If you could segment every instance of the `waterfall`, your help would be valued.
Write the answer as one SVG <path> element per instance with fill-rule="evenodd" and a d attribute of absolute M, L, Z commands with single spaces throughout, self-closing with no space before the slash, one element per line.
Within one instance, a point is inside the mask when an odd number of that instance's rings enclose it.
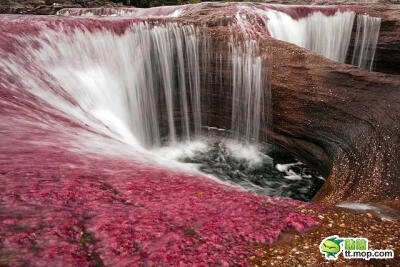
<path fill-rule="evenodd" d="M 183 26 L 173 23 L 165 25 L 152 26 L 146 23 L 136 23 L 120 35 L 105 29 L 92 32 L 85 29 L 76 29 L 69 33 L 65 33 L 48 29 L 42 36 L 34 38 L 40 45 L 41 49 L 29 48 L 35 62 L 53 76 L 66 92 L 91 119 L 99 122 L 119 136 L 121 140 L 129 143 L 136 138 L 140 144 L 146 147 L 157 146 L 161 143 L 161 136 L 167 135 L 170 143 L 175 143 L 180 135 L 186 141 L 193 135 L 200 134 L 201 117 L 200 92 L 199 45 L 196 30 L 193 26 Z M 52 98 L 44 99 L 57 107 L 61 104 Z M 161 129 L 166 124 L 166 132 Z"/>
<path fill-rule="evenodd" d="M 379 36 L 381 20 L 380 18 L 377 18 L 366 15 L 358 15 L 357 20 L 357 28 L 355 40 L 355 48 L 353 52 L 352 64 L 364 69 L 372 71 L 373 67 L 374 58 Z"/>
<path fill-rule="evenodd" d="M 308 16 L 299 19 L 295 19 L 283 12 L 272 10 L 266 11 L 269 19 L 267 23 L 267 28 L 271 36 L 276 39 L 292 43 L 322 55 L 332 60 L 344 63 L 346 59 L 347 52 L 349 45 L 355 16 L 355 12 L 349 11 L 342 12 L 338 10 L 334 15 L 328 16 L 320 12 L 315 12 Z"/>
<path fill-rule="evenodd" d="M 258 142 L 259 138 L 260 130 L 263 126 L 268 124 L 268 118 L 266 122 L 264 109 L 265 103 L 265 99 L 270 99 L 264 97 L 264 90 L 269 96 L 267 82 L 265 78 L 265 70 L 262 65 L 262 60 L 260 56 L 256 56 L 258 49 L 257 42 L 253 40 L 247 40 L 242 45 L 232 40 L 233 46 L 231 47 L 232 65 L 232 131 L 236 139 Z M 268 101 L 267 108 L 272 107 Z"/>
<path fill-rule="evenodd" d="M 211 38 L 200 34 L 197 27 L 151 19 L 144 23 L 147 18 L 180 16 L 177 12 L 185 12 L 197 5 L 148 9 L 122 8 L 100 9 L 65 9 L 58 14 L 69 16 L 130 16 L 141 17 L 144 21 L 135 19 L 96 18 L 92 19 L 70 18 L 66 24 L 76 20 L 80 26 L 66 31 L 49 27 L 34 37 L 20 37 L 34 39 L 40 45 L 26 46 L 35 62 L 58 83 L 68 98 L 73 99 L 83 115 L 71 109 L 67 113 L 97 130 L 129 143 L 138 143 L 144 147 L 160 146 L 167 139 L 167 143 L 173 144 L 181 140 L 188 140 L 201 135 L 202 119 L 202 107 L 208 107 L 203 101 L 208 101 L 200 92 L 207 86 L 215 87 L 229 100 L 212 103 L 225 104 L 206 111 L 209 116 L 231 109 L 230 129 L 235 139 L 256 142 L 260 139 L 260 132 L 270 124 L 271 94 L 269 86 L 269 71 L 265 60 L 259 56 L 259 49 L 254 35 L 267 33 L 275 38 L 304 47 L 333 60 L 345 62 L 351 38 L 356 13 L 350 8 L 326 7 L 306 7 L 257 4 L 229 4 L 240 10 L 234 16 L 240 29 L 248 30 L 245 40 L 232 40 L 229 54 L 219 51 L 217 55 L 211 55 Z M 376 45 L 379 34 L 380 19 L 358 14 L 353 63 L 362 68 L 372 69 Z M 35 88 L 34 92 L 58 108 L 61 103 L 53 97 L 49 99 L 45 89 Z M 97 26 L 96 30 L 86 28 L 86 23 L 113 25 L 104 28 Z M 232 77 L 224 77 L 223 69 L 232 69 Z M 123 23 L 132 24 L 126 29 L 119 29 Z M 253 22 L 259 23 L 257 27 L 252 27 Z M 212 73 L 213 68 L 220 68 Z"/>
<path fill-rule="evenodd" d="M 267 34 L 276 39 L 292 43 L 312 51 L 337 62 L 346 63 L 348 50 L 352 39 L 354 22 L 357 16 L 357 30 L 355 34 L 356 43 L 351 62 L 347 62 L 364 69 L 372 70 L 373 62 L 379 34 L 381 20 L 367 15 L 357 14 L 361 11 L 358 6 L 315 6 L 287 5 L 260 3 L 230 3 L 225 5 L 237 11 L 234 16 L 236 23 L 243 32 L 254 34 L 260 33 L 260 26 L 265 28 Z M 144 9 L 138 8 L 68 8 L 60 10 L 57 14 L 65 16 L 83 16 L 87 17 L 118 16 L 126 16 L 140 18 L 173 18 L 182 16 L 186 13 L 211 3 L 201 3 L 178 6 L 167 6 Z"/>
<path fill-rule="evenodd" d="M 357 17 L 357 29 L 355 35 L 355 44 L 351 64 L 367 70 L 372 70 L 375 53 L 379 36 L 380 26 L 381 19 L 357 13 L 349 7 L 327 7 L 317 6 L 313 7 L 301 6 L 264 5 L 250 6 L 242 3 L 239 10 L 245 12 L 245 14 L 252 14 L 262 20 L 266 27 L 267 33 L 272 37 L 276 39 L 292 43 L 317 53 L 325 57 L 338 62 L 346 63 L 347 55 L 353 34 L 353 28 L 354 22 Z M 240 24 L 245 24 L 240 27 L 245 27 L 249 28 L 249 21 L 243 21 L 242 16 L 238 16 Z"/>
<path fill-rule="evenodd" d="M 210 108 L 209 102 L 200 94 L 204 87 L 209 89 L 205 91 L 219 90 L 230 100 L 220 102 L 221 106 L 205 112 L 223 112 L 223 116 L 229 116 L 227 112 L 231 107 L 231 130 L 227 124 L 226 129 L 232 131 L 235 138 L 248 141 L 258 141 L 261 129 L 266 124 L 265 108 L 271 105 L 264 103 L 265 94 L 269 96 L 264 67 L 256 40 L 238 41 L 232 42 L 229 50 L 213 57 L 211 37 L 201 32 L 201 28 L 174 23 L 154 24 L 145 22 L 127 21 L 116 23 L 112 20 L 104 20 L 103 26 L 98 26 L 98 20 L 78 19 L 57 28 L 40 24 L 40 33 L 18 36 L 19 63 L 4 61 L 6 65 L 13 65 L 14 75 L 19 76 L 23 73 L 25 88 L 64 114 L 73 121 L 88 127 L 96 132 L 134 146 L 140 146 L 146 148 L 157 147 L 165 143 L 174 144 L 180 141 L 190 140 L 201 135 L 202 122 L 202 107 Z M 44 74 L 38 77 L 27 71 L 24 65 L 27 61 Z M 232 68 L 233 76 L 226 76 L 226 71 Z M 214 74 L 213 67 L 217 68 Z"/>

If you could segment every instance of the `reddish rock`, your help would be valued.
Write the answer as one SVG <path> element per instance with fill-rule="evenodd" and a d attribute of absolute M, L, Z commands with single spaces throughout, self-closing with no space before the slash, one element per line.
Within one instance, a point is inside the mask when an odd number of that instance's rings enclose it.
<path fill-rule="evenodd" d="M 83 125 L 72 122 L 62 114 L 28 93 L 21 77 L 10 74 L 10 69 L 2 67 L 0 82 L 0 199 L 2 204 L 0 211 L 0 264 L 27 265 L 34 262 L 39 265 L 61 265 L 130 264 L 142 260 L 148 263 L 167 262 L 174 264 L 197 264 L 210 260 L 210 264 L 247 264 L 252 251 L 251 245 L 275 241 L 281 232 L 292 227 L 299 231 L 317 225 L 317 219 L 298 210 L 298 206 L 313 209 L 318 208 L 296 201 L 284 201 L 247 194 L 200 177 L 142 164 L 125 155 L 116 156 L 104 151 L 86 151 L 77 136 L 85 136 L 84 141 L 90 143 L 94 134 Z M 400 139 L 400 76 L 364 71 L 348 65 L 336 63 L 293 45 L 268 38 L 259 38 L 260 54 L 264 60 L 265 72 L 271 71 L 273 128 L 263 128 L 263 135 L 274 140 L 330 177 L 317 196 L 316 201 L 333 204 L 343 200 L 376 201 L 399 199 L 400 191 L 399 177 Z M 210 126 L 229 127 L 231 118 L 227 82 L 232 75 L 228 54 L 228 44 L 232 33 L 244 37 L 229 25 L 230 19 L 224 15 L 231 11 L 210 6 L 179 20 L 184 23 L 208 24 L 205 29 L 213 44 L 211 59 L 222 54 L 222 80 L 219 65 L 213 63 L 207 74 L 209 83 L 203 94 L 212 96 L 212 101 L 204 102 L 204 118 Z M 21 52 L 17 42 L 6 34 L 7 25 L 1 23 L 2 33 L 0 47 L 3 54 Z M 13 24 L 9 31 L 34 34 L 37 28 L 26 22 Z M 101 25 L 121 34 L 126 26 L 126 20 L 121 24 L 108 22 Z M 61 19 L 67 26 L 71 19 L 37 17 L 38 21 L 54 20 L 51 27 L 59 27 Z M 124 150 L 114 142 L 101 135 L 103 143 L 110 143 Z M 94 29 L 100 25 L 92 20 Z M 26 64 L 31 72 L 36 69 Z M 73 20 L 79 24 L 86 20 Z"/>
<path fill-rule="evenodd" d="M 256 245 L 274 243 L 282 232 L 291 229 L 301 232 L 318 225 L 317 216 L 305 214 L 299 208 L 319 209 L 316 205 L 297 201 L 281 200 L 255 195 L 218 183 L 200 175 L 170 170 L 147 159 L 145 155 L 113 139 L 94 132 L 78 121 L 73 121 L 61 111 L 49 105 L 30 92 L 32 83 L 36 82 L 54 92 L 63 93 L 59 85 L 38 66 L 28 59 L 18 37 L 25 35 L 36 35 L 44 24 L 58 30 L 85 26 L 94 31 L 99 30 L 99 21 L 95 20 L 37 16 L 33 17 L 8 15 L 1 17 L 2 40 L 0 50 L 0 141 L 0 265 L 79 266 L 105 265 L 132 266 L 139 262 L 148 265 L 168 264 L 175 265 L 248 265 Z M 120 22 L 112 21 L 101 23 L 102 27 L 120 34 L 135 20 L 124 19 Z M 28 78 L 23 75 L 29 69 Z"/>
<path fill-rule="evenodd" d="M 379 201 L 387 199 L 398 199 L 400 195 L 400 184 L 397 177 L 400 177 L 400 165 L 397 161 L 400 155 L 400 76 L 365 71 L 352 66 L 334 62 L 294 45 L 263 36 L 258 39 L 261 47 L 260 54 L 264 59 L 265 72 L 272 69 L 271 77 L 273 124 L 273 129 L 264 128 L 263 133 L 283 146 L 303 160 L 314 166 L 329 178 L 314 200 L 331 204 L 344 200 L 367 201 Z M 223 65 L 223 77 L 232 77 L 227 48 L 232 33 L 241 34 L 227 25 L 232 21 L 222 14 L 230 14 L 222 8 L 215 8 L 211 5 L 198 13 L 194 13 L 180 20 L 201 25 L 207 24 L 208 35 L 212 37 L 213 59 L 222 54 L 225 59 Z M 230 128 L 230 95 L 223 92 L 229 82 L 229 78 L 221 79 L 210 78 L 210 88 L 214 88 L 212 92 L 204 92 L 212 95 L 212 101 L 205 102 L 205 120 L 210 126 Z M 210 72 L 210 77 L 219 77 L 221 67 L 215 63 Z"/>

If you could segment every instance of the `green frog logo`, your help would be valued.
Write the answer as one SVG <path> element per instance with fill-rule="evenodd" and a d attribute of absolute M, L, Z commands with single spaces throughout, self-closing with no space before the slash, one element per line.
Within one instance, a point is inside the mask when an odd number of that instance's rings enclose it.
<path fill-rule="evenodd" d="M 325 254 L 325 258 L 328 260 L 337 260 L 339 255 L 342 250 L 341 246 L 340 245 L 344 240 L 338 238 L 340 237 L 336 235 L 325 238 L 320 244 L 320 252 L 324 254 Z"/>

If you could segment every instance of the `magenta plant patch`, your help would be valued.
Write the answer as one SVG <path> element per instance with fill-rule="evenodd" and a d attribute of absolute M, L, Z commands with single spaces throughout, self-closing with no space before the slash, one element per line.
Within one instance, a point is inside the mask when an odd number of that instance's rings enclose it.
<path fill-rule="evenodd" d="M 16 147 L 8 153 L 1 151 L 0 182 L 0 262 L 7 264 L 32 264 L 45 266 L 64 265 L 77 265 L 84 266 L 102 263 L 107 265 L 128 266 L 138 263 L 146 264 L 223 265 L 248 263 L 248 259 L 254 252 L 254 245 L 274 242 L 282 231 L 292 228 L 300 231 L 317 225 L 317 218 L 300 213 L 296 208 L 309 205 L 296 201 L 287 201 L 252 195 L 214 182 L 202 177 L 142 165 L 136 162 L 89 155 L 85 156 L 71 153 L 55 147 L 32 146 L 19 147 L 17 142 Z"/>
<path fill-rule="evenodd" d="M 36 26 L 26 29 L 28 21 L 16 16 L 2 18 L 11 21 L 8 30 L 1 36 L 0 55 L 3 60 L 0 65 L 0 265 L 21 266 L 81 266 L 106 265 L 110 266 L 163 265 L 207 266 L 214 265 L 249 264 L 249 257 L 255 253 L 255 245 L 273 243 L 283 231 L 290 229 L 301 231 L 319 225 L 316 217 L 301 213 L 299 208 L 312 206 L 298 201 L 280 200 L 250 194 L 215 182 L 205 177 L 166 169 L 156 164 L 142 163 L 140 152 L 126 153 L 129 147 L 92 128 L 82 119 L 86 114 L 51 75 L 32 62 L 30 56 L 25 54 L 26 50 L 20 36 L 39 34 L 38 27 L 47 20 L 39 16 Z M 117 33 L 122 34 L 128 23 L 124 21 L 119 24 L 106 23 L 101 27 L 123 27 Z M 60 27 L 58 19 L 51 18 L 48 26 Z M 49 98 L 60 104 L 57 108 L 42 100 Z"/>

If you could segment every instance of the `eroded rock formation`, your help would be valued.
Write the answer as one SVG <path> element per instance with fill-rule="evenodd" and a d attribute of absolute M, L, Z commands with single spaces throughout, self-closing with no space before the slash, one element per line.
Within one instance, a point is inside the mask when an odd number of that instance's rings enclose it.
<path fill-rule="evenodd" d="M 398 101 L 400 82 L 399 76 L 364 71 L 351 66 L 337 63 L 290 44 L 264 36 L 250 36 L 259 42 L 266 72 L 271 72 L 271 81 L 273 110 L 273 129 L 265 128 L 263 134 L 273 139 L 304 160 L 310 163 L 330 177 L 316 199 L 322 201 L 333 202 L 337 200 L 378 200 L 398 197 L 400 191 L 396 176 L 400 173 L 396 160 L 399 155 L 399 108 Z M 228 83 L 227 78 L 232 76 L 231 65 L 226 54 L 232 33 L 237 33 L 237 28 L 232 28 L 233 14 L 232 5 L 219 3 L 198 5 L 175 21 L 185 24 L 195 24 L 206 27 L 207 34 L 213 43 L 212 54 L 220 56 L 223 63 L 219 66 L 214 65 L 208 74 L 211 88 L 223 88 L 209 92 L 203 92 L 204 96 L 212 94 L 211 101 L 205 101 L 204 116 L 208 126 L 229 127 L 231 109 L 227 108 L 232 100 L 223 90 Z M 350 6 L 359 13 L 365 13 L 382 18 L 382 25 L 377 49 L 375 70 L 395 74 L 399 72 L 400 52 L 399 38 L 400 10 L 399 6 L 380 2 L 373 5 Z M 253 16 L 253 24 L 262 23 Z M 312 4 L 327 4 L 320 2 L 316 2 Z"/>
<path fill-rule="evenodd" d="M 367 13 L 374 16 L 382 18 L 381 28 L 380 33 L 375 61 L 375 71 L 399 75 L 400 73 L 400 12 L 400 5 L 370 5 L 366 5 L 365 8 Z"/>
<path fill-rule="evenodd" d="M 52 30 L 84 29 L 88 36 L 106 30 L 112 42 L 141 19 L 103 20 L 77 18 L 13 16 L 1 16 L 0 69 L 0 181 L 1 202 L 0 213 L 0 264 L 23 265 L 38 263 L 44 265 L 105 265 L 145 263 L 201 264 L 205 262 L 216 265 L 248 264 L 254 254 L 254 246 L 276 240 L 281 232 L 291 227 L 301 231 L 318 224 L 318 217 L 324 224 L 320 233 L 308 235 L 307 247 L 297 240 L 279 248 L 279 253 L 289 253 L 304 247 L 302 255 L 317 254 L 309 258 L 308 265 L 317 265 L 322 259 L 317 246 L 335 224 L 340 224 L 339 234 L 358 235 L 360 224 L 369 224 L 366 237 L 377 242 L 379 248 L 395 248 L 398 237 L 387 229 L 398 229 L 398 223 L 386 222 L 381 231 L 376 231 L 383 222 L 370 214 L 350 217 L 336 209 L 324 214 L 317 205 L 251 195 L 216 183 L 200 176 L 170 171 L 166 165 L 148 166 L 154 156 L 120 142 L 106 131 L 100 131 L 89 121 L 76 119 L 77 113 L 84 111 L 56 78 L 33 56 L 40 48 L 37 38 L 43 29 Z M 257 56 L 262 58 L 263 73 L 269 73 L 272 102 L 265 102 L 265 110 L 272 103 L 272 126 L 262 128 L 262 134 L 285 147 L 299 158 L 313 165 L 329 177 L 315 201 L 333 204 L 343 200 L 370 201 L 398 200 L 400 168 L 397 161 L 400 155 L 399 125 L 400 119 L 400 76 L 365 71 L 352 66 L 334 62 L 294 45 L 272 39 L 266 35 L 249 35 L 233 25 L 232 12 L 225 4 L 203 5 L 174 21 L 197 25 L 210 42 L 210 65 L 201 71 L 207 82 L 201 93 L 206 97 L 201 108 L 206 125 L 230 128 L 232 96 L 229 85 L 232 75 L 232 58 L 228 56 L 231 43 L 252 39 L 258 42 Z M 298 264 L 300 255 L 284 259 L 287 265 Z M 77 69 L 90 77 L 94 68 Z M 53 45 L 57 48 L 61 41 L 56 33 Z M 156 19 L 149 23 L 163 24 L 166 19 Z M 388 42 L 397 43 L 395 36 L 391 35 Z M 275 255 L 276 246 L 273 251 L 262 255 Z M 68 45 L 63 51 L 74 51 Z M 54 103 L 46 100 L 67 100 Z M 282 257 L 278 255 L 278 262 L 282 265 Z M 352 223 L 346 226 L 349 217 Z"/>
<path fill-rule="evenodd" d="M 378 201 L 386 199 L 397 199 L 400 195 L 400 185 L 397 177 L 400 175 L 400 167 L 397 161 L 400 155 L 400 124 L 400 76 L 365 71 L 352 66 L 334 62 L 294 45 L 264 37 L 258 39 L 266 66 L 272 68 L 271 81 L 273 112 L 273 129 L 264 129 L 264 135 L 271 138 L 302 159 L 316 167 L 330 177 L 314 200 L 331 204 L 341 200 L 370 201 Z M 224 7 L 214 8 L 210 7 L 196 14 L 192 13 L 190 17 L 180 19 L 208 26 L 209 36 L 212 36 L 214 53 L 219 55 L 226 53 L 232 30 L 229 25 L 231 20 L 225 16 Z M 230 126 L 230 110 L 222 107 L 227 107 L 231 99 L 221 92 L 213 91 L 214 101 L 205 109 L 206 120 L 213 126 Z M 399 47 L 399 42 L 393 34 L 388 38 L 384 30 L 381 40 L 391 40 L 395 47 Z M 231 76 L 229 62 L 226 62 L 223 72 L 225 77 Z M 221 86 L 218 79 L 212 79 L 212 86 L 216 88 Z M 218 76 L 218 66 L 211 75 Z M 222 80 L 222 87 L 228 82 Z M 397 71 L 391 67 L 392 73 Z M 226 114 L 222 117 L 218 114 Z"/>
<path fill-rule="evenodd" d="M 100 7 L 104 6 L 108 7 L 121 5 L 121 3 L 114 3 L 118 1 L 104 0 L 2 0 L 0 3 L 0 13 L 26 14 L 45 15 L 54 15 L 58 11 L 63 8 L 86 8 Z"/>

